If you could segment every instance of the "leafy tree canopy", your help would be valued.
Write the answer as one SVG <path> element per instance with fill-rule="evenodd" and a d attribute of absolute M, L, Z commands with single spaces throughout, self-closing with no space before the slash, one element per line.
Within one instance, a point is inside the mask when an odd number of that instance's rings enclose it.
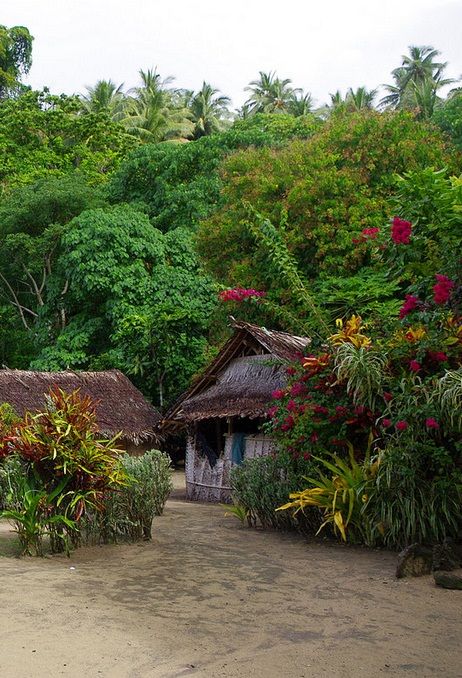
<path fill-rule="evenodd" d="M 111 180 L 108 191 L 111 202 L 139 202 L 145 205 L 154 226 L 164 232 L 179 227 L 195 228 L 200 219 L 204 218 L 219 201 L 222 182 L 218 170 L 222 159 L 233 151 L 251 146 L 278 146 L 293 138 L 306 138 L 312 135 L 318 123 L 312 116 L 298 119 L 288 116 L 255 115 L 252 119 L 237 122 L 225 133 L 199 138 L 195 143 L 146 145 L 134 150 Z"/>
<path fill-rule="evenodd" d="M 287 246 L 301 274 L 310 286 L 321 287 L 332 275 L 337 281 L 329 294 L 333 308 L 338 307 L 342 294 L 344 311 L 347 291 L 337 280 L 354 275 L 369 264 L 365 248 L 351 244 L 366 229 L 383 227 L 390 215 L 390 199 L 396 189 L 395 174 L 432 165 L 437 166 L 451 165 L 453 161 L 440 135 L 433 128 L 415 121 L 410 114 L 381 114 L 366 111 L 361 113 L 334 116 L 308 141 L 292 141 L 284 148 L 277 150 L 270 148 L 242 150 L 225 161 L 222 174 L 224 182 L 223 201 L 220 209 L 202 223 L 198 231 L 197 244 L 207 270 L 223 284 L 268 290 L 268 298 L 280 309 L 292 303 L 293 293 L 279 267 L 268 260 L 269 249 L 273 249 L 273 260 Z M 361 274 L 359 282 L 362 298 L 368 301 L 391 298 L 396 288 L 385 285 L 382 273 L 378 277 Z M 269 220 L 275 229 L 273 233 L 255 223 L 255 211 Z M 350 286 L 348 297 L 353 301 L 354 293 Z M 334 288 L 339 291 L 333 299 Z"/>
<path fill-rule="evenodd" d="M 136 142 L 118 123 L 112 122 L 104 111 L 80 115 L 81 102 L 77 97 L 55 96 L 45 92 L 30 91 L 23 94 L 16 100 L 10 99 L 3 102 L 0 107 L 0 190 L 6 191 L 15 186 L 31 183 L 45 176 L 62 176 L 77 169 L 89 181 L 94 184 L 102 183 L 118 165 L 121 159 Z"/>
<path fill-rule="evenodd" d="M 0 25 L 0 101 L 17 92 L 20 88 L 20 80 L 22 76 L 28 73 L 32 64 L 32 44 L 33 38 L 26 27 L 16 26 L 9 29 L 6 26 Z"/>
<path fill-rule="evenodd" d="M 45 347 L 32 365 L 37 369 L 62 369 L 68 367 L 98 369 L 118 367 L 128 374 L 159 403 L 169 399 L 185 387 L 191 375 L 202 365 L 207 347 L 206 334 L 215 298 L 211 281 L 199 271 L 189 233 L 179 230 L 164 234 L 153 228 L 146 216 L 134 207 L 121 205 L 108 208 L 87 210 L 74 219 L 64 230 L 61 240 L 61 252 L 48 283 L 46 302 L 40 312 L 36 329 Z"/>

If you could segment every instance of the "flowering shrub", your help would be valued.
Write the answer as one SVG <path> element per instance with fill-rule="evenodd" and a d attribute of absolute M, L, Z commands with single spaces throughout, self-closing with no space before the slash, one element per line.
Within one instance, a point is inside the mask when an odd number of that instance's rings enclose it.
<path fill-rule="evenodd" d="M 258 291 L 254 289 L 246 289 L 237 287 L 237 288 L 230 289 L 224 290 L 219 293 L 219 299 L 224 302 L 228 302 L 230 301 L 240 303 L 246 299 L 253 298 L 258 298 L 266 296 L 264 291 Z"/>

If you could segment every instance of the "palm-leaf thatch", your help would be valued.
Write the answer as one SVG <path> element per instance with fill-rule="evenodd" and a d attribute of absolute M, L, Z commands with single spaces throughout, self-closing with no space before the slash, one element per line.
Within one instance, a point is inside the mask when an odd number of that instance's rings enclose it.
<path fill-rule="evenodd" d="M 310 341 L 308 338 L 291 335 L 284 332 L 269 330 L 246 322 L 231 320 L 235 331 L 233 335 L 225 344 L 216 358 L 183 395 L 176 402 L 166 414 L 162 426 L 164 430 L 197 420 L 237 416 L 256 417 L 261 416 L 265 411 L 273 390 L 280 388 L 285 382 L 286 375 L 283 365 L 302 355 Z"/>
<path fill-rule="evenodd" d="M 45 408 L 46 396 L 53 387 L 69 392 L 79 389 L 82 396 L 89 396 L 94 403 L 99 430 L 103 435 L 111 437 L 121 432 L 120 440 L 135 445 L 156 441 L 155 428 L 161 418 L 159 414 L 146 400 L 139 390 L 118 370 L 94 372 L 75 372 L 71 371 L 55 372 L 45 372 L 2 369 L 0 373 L 0 403 L 8 402 L 21 417 L 26 411 L 37 412 Z"/>

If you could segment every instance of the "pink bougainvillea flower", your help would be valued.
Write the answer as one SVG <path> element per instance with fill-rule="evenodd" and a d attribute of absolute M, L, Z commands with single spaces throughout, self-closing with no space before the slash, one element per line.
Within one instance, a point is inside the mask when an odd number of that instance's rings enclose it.
<path fill-rule="evenodd" d="M 383 395 L 383 397 L 386 402 L 390 402 L 393 398 L 393 395 L 389 392 L 384 392 Z"/>
<path fill-rule="evenodd" d="M 272 392 L 272 398 L 275 399 L 279 400 L 283 398 L 285 395 L 285 391 L 281 389 L 277 389 Z"/>
<path fill-rule="evenodd" d="M 413 295 L 406 295 L 405 300 L 400 310 L 399 314 L 399 318 L 402 319 L 417 308 L 420 302 L 419 298 Z"/>
<path fill-rule="evenodd" d="M 438 351 L 428 351 L 428 356 L 432 361 L 437 362 L 444 362 L 448 360 L 448 356 L 444 352 Z"/>
<path fill-rule="evenodd" d="M 243 302 L 246 298 L 257 298 L 265 296 L 266 293 L 264 291 L 260 291 L 253 289 L 238 288 L 236 288 L 225 290 L 219 293 L 219 299 L 224 302 L 228 302 L 230 301 L 239 303 Z"/>
<path fill-rule="evenodd" d="M 305 389 L 305 387 L 303 383 L 297 382 L 291 386 L 290 395 L 295 397 L 304 393 Z"/>
<path fill-rule="evenodd" d="M 408 428 L 409 424 L 404 420 L 400 420 L 395 425 L 397 430 L 402 431 L 406 430 Z"/>
<path fill-rule="evenodd" d="M 287 409 L 289 412 L 293 412 L 297 410 L 297 403 L 292 399 L 290 399 L 287 404 Z"/>
<path fill-rule="evenodd" d="M 289 366 L 288 368 L 287 366 L 286 373 L 290 376 L 292 376 L 296 374 L 296 371 L 295 367 L 291 366 Z"/>
<path fill-rule="evenodd" d="M 425 424 L 427 428 L 432 429 L 439 429 L 440 427 L 438 422 L 432 417 L 430 417 L 426 419 Z"/>
<path fill-rule="evenodd" d="M 313 432 L 310 437 L 311 442 L 316 443 L 318 441 L 319 437 L 317 433 L 315 432 Z"/>
<path fill-rule="evenodd" d="M 408 221 L 401 219 L 398 217 L 394 217 L 393 222 L 392 220 L 391 235 L 392 239 L 395 244 L 409 244 L 412 230 L 412 224 Z"/>
<path fill-rule="evenodd" d="M 441 274 L 436 274 L 435 277 L 437 281 L 432 289 L 434 294 L 433 299 L 436 304 L 441 305 L 447 303 L 450 297 L 451 291 L 454 287 L 455 283 L 446 276 Z"/>
<path fill-rule="evenodd" d="M 287 431 L 293 428 L 295 424 L 295 420 L 294 419 L 290 414 L 284 421 L 281 426 L 281 430 L 283 431 Z"/>
<path fill-rule="evenodd" d="M 392 421 L 390 419 L 386 418 L 385 417 L 382 421 L 382 426 L 386 428 L 390 427 L 392 425 Z"/>
<path fill-rule="evenodd" d="M 279 410 L 278 406 L 271 406 L 267 411 L 267 415 L 271 418 L 275 417 Z"/>
<path fill-rule="evenodd" d="M 421 368 L 421 364 L 419 362 L 415 360 L 411 360 L 409 364 L 409 366 L 410 370 L 417 373 Z"/>
<path fill-rule="evenodd" d="M 305 452 L 303 455 L 303 459 L 307 461 L 308 460 L 311 458 L 311 454 L 309 452 Z"/>

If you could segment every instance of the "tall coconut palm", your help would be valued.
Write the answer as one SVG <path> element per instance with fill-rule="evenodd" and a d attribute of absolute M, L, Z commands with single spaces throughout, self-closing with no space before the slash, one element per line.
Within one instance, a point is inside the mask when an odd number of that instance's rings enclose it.
<path fill-rule="evenodd" d="M 430 46 L 409 46 L 409 55 L 402 55 L 402 66 L 404 74 L 404 86 L 409 82 L 419 85 L 429 80 L 439 78 L 447 66 L 447 63 L 435 62 L 435 58 L 440 55 L 439 51 Z"/>
<path fill-rule="evenodd" d="M 346 103 L 349 110 L 354 111 L 358 111 L 366 109 L 374 109 L 374 100 L 378 90 L 367 90 L 363 85 L 355 90 L 349 88 L 346 98 Z"/>
<path fill-rule="evenodd" d="M 230 117 L 228 107 L 231 102 L 230 98 L 224 95 L 218 96 L 219 90 L 204 81 L 200 90 L 191 97 L 189 108 L 194 126 L 193 138 L 196 139 L 222 130 L 225 124 L 226 119 Z"/>
<path fill-rule="evenodd" d="M 364 110 L 370 110 L 374 108 L 374 100 L 378 90 L 367 90 L 366 87 L 362 86 L 354 90 L 350 87 L 347 92 L 345 98 L 339 89 L 334 94 L 330 94 L 331 101 L 330 105 L 326 107 L 328 115 L 334 112 L 345 111 L 352 112 Z"/>
<path fill-rule="evenodd" d="M 396 110 L 397 109 L 412 110 L 419 109 L 418 92 L 422 95 L 426 92 L 425 98 L 429 101 L 428 96 L 432 88 L 435 88 L 435 92 L 442 87 L 455 81 L 443 78 L 443 73 L 447 65 L 447 62 L 438 62 L 434 60 L 440 53 L 431 46 L 409 46 L 409 55 L 402 55 L 402 65 L 391 72 L 394 80 L 394 85 L 383 85 L 388 94 L 382 98 L 379 104 L 381 108 Z"/>
<path fill-rule="evenodd" d="M 260 78 L 249 83 L 249 85 L 244 90 L 250 92 L 250 98 L 244 103 L 248 106 L 251 113 L 288 113 L 291 103 L 296 95 L 301 90 L 290 87 L 291 79 L 286 79 L 282 80 L 277 77 L 275 72 L 271 72 L 267 73 L 259 71 Z"/>
<path fill-rule="evenodd" d="M 142 140 L 148 142 L 157 142 L 166 140 L 185 139 L 193 133 L 193 126 L 189 112 L 183 105 L 177 105 L 175 98 L 175 92 L 168 89 L 167 85 L 174 80 L 170 77 L 163 79 L 155 69 L 146 71 L 140 70 L 141 86 L 132 89 L 126 116 L 123 121 L 128 131 Z"/>
<path fill-rule="evenodd" d="M 292 115 L 296 117 L 300 117 L 309 114 L 313 112 L 314 102 L 313 98 L 310 92 L 305 93 L 300 90 L 294 93 L 293 98 L 289 102 L 287 108 L 288 112 Z"/>
<path fill-rule="evenodd" d="M 94 86 L 86 88 L 87 94 L 81 96 L 82 103 L 85 111 L 90 112 L 97 112 L 106 111 L 112 120 L 120 121 L 124 116 L 124 109 L 126 101 L 125 96 L 122 90 L 123 84 L 117 85 L 111 80 L 98 80 Z"/>

